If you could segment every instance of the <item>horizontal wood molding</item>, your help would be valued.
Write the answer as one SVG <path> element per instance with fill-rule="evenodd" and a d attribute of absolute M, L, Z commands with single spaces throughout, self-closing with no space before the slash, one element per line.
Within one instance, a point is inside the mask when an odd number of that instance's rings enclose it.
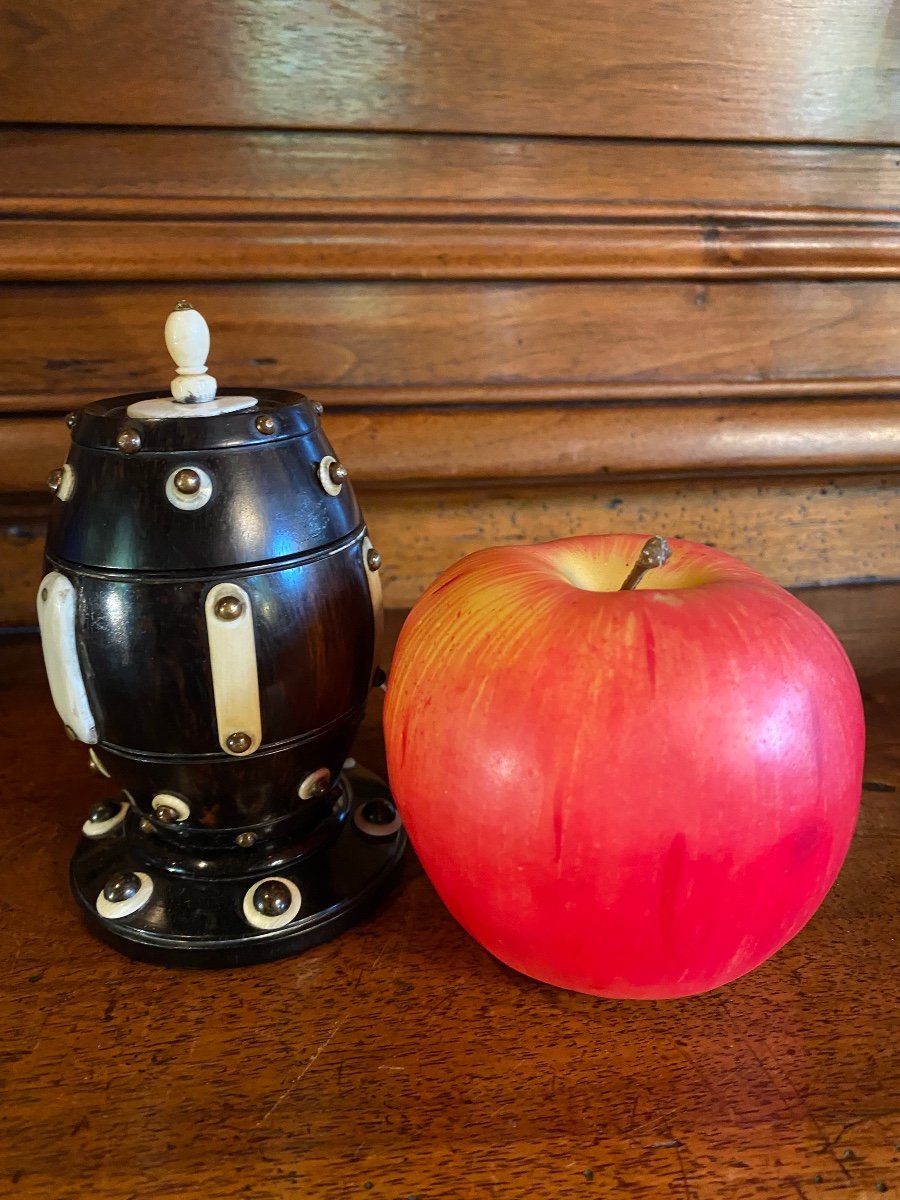
<path fill-rule="evenodd" d="M 318 383 L 311 389 L 300 379 L 295 386 L 326 405 L 329 411 L 346 408 L 361 411 L 382 408 L 404 409 L 526 406 L 551 404 L 577 404 L 680 403 L 692 400 L 705 400 L 731 404 L 738 400 L 787 401 L 798 399 L 833 400 L 867 400 L 878 396 L 896 398 L 900 403 L 900 380 L 896 377 L 864 377 L 850 378 L 812 378 L 669 382 L 664 380 L 646 382 L 614 381 L 557 383 L 477 384 L 345 387 Z M 0 393 L 0 414 L 33 415 L 50 412 L 66 412 L 90 402 L 100 394 L 94 389 L 59 388 L 47 393 L 19 392 Z M 123 378 L 111 391 L 123 394 L 134 382 Z M 76 377 L 82 364 L 74 362 L 70 373 Z M 65 378 L 69 369 L 61 366 L 60 373 Z"/>
<path fill-rule="evenodd" d="M 202 4 L 171 0 L 128 6 L 66 0 L 7 0 L 0 75 L 0 107 L 9 120 L 136 125 L 302 127 L 781 140 L 893 141 L 897 133 L 896 79 L 899 46 L 891 12 L 880 4 L 849 4 L 844 0 L 818 0 L 813 9 L 790 0 L 694 0 L 688 5 L 652 0 L 624 11 L 619 0 L 566 1 L 460 0 L 394 0 L 355 5 L 279 0 L 207 0 Z"/>
<path fill-rule="evenodd" d="M 442 409 L 332 409 L 325 417 L 325 430 L 356 482 L 385 486 L 438 483 L 641 476 L 765 473 L 805 470 L 846 471 L 883 468 L 900 469 L 900 397 L 845 400 L 836 398 L 776 403 L 683 403 L 591 406 L 535 405 L 524 407 Z M 20 418 L 0 420 L 0 460 L 4 462 L 3 487 L 6 492 L 33 492 L 43 487 L 48 473 L 66 458 L 69 433 L 60 418 Z"/>
<path fill-rule="evenodd" d="M 771 396 L 828 392 L 831 379 L 845 395 L 886 388 L 900 365 L 900 289 L 893 282 L 622 282 L 515 283 L 417 282 L 202 283 L 188 289 L 190 299 L 204 312 L 212 328 L 211 368 L 222 384 L 329 389 L 353 403 L 392 403 L 453 400 L 580 399 L 729 394 Z M 161 337 L 164 318 L 183 289 L 148 282 L 140 287 L 125 285 L 6 284 L 0 288 L 3 353 L 0 360 L 0 410 L 34 410 L 68 403 L 73 392 L 101 395 L 168 386 L 170 368 Z"/>
<path fill-rule="evenodd" d="M 333 411 L 325 417 L 325 429 L 355 477 L 367 483 L 407 483 L 583 477 L 734 475 L 750 471 L 771 473 L 802 469 L 834 471 L 900 466 L 900 397 L 846 402 L 834 399 L 776 404 L 684 404 L 581 406 L 537 406 L 499 409 L 467 408 L 457 411 Z"/>
<path fill-rule="evenodd" d="M 374 541 L 384 557 L 383 578 L 387 605 L 399 608 L 411 604 L 439 572 L 464 554 L 493 544 L 522 544 L 578 534 L 642 530 L 714 543 L 789 586 L 872 578 L 895 578 L 898 574 L 897 542 L 900 507 L 900 478 L 896 475 L 819 476 L 760 479 L 578 482 L 536 487 L 521 482 L 504 488 L 464 487 L 396 490 L 361 486 L 360 497 Z M 41 575 L 42 534 L 47 502 L 23 498 L 0 507 L 0 625 L 34 624 L 34 592 Z"/>
<path fill-rule="evenodd" d="M 900 277 L 900 220 L 891 226 L 826 223 L 790 225 L 542 221 L 255 221 L 27 220 L 0 223 L 0 281 L 168 281 L 366 279 L 462 279 L 485 280 L 534 279 L 859 279 Z"/>
<path fill-rule="evenodd" d="M 308 132 L 257 130 L 82 128 L 0 125 L 0 175 L 4 180 L 0 217 L 93 218 L 289 219 L 362 217 L 371 219 L 504 218 L 518 219 L 785 220 L 802 223 L 896 221 L 900 200 L 900 146 L 755 145 L 721 142 Z"/>
<path fill-rule="evenodd" d="M 386 603 L 395 607 L 412 603 L 438 573 L 464 554 L 489 545 L 528 543 L 587 533 L 645 531 L 712 543 L 753 565 L 786 586 L 874 578 L 898 577 L 897 537 L 900 526 L 900 478 L 891 476 L 785 478 L 766 480 L 651 481 L 624 483 L 575 484 L 536 488 L 518 484 L 505 489 L 465 489 L 393 492 L 361 491 L 361 498 L 373 539 L 383 554 Z"/>

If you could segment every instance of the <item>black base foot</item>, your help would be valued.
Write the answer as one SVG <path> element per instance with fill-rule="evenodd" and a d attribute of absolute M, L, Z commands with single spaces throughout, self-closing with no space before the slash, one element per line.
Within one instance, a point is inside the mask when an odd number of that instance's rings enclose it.
<path fill-rule="evenodd" d="M 173 855 L 136 812 L 129 811 L 122 822 L 100 837 L 83 836 L 73 856 L 70 873 L 72 889 L 95 935 L 131 958 L 171 967 L 234 967 L 293 955 L 332 938 L 367 914 L 389 889 L 402 862 L 407 837 L 394 812 L 386 784 L 370 772 L 356 766 L 342 774 L 328 833 L 294 856 L 252 854 L 253 863 L 230 850 L 211 864 L 191 857 L 192 869 L 185 871 L 185 858 Z"/>

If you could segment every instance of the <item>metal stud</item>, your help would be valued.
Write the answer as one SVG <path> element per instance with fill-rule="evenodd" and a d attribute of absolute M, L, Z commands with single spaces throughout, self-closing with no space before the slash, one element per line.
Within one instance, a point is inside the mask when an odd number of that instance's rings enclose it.
<path fill-rule="evenodd" d="M 290 908 L 291 898 L 291 892 L 285 883 L 276 879 L 269 879 L 258 885 L 253 894 L 253 907 L 260 914 L 267 917 L 277 917 L 282 915 Z"/>
<path fill-rule="evenodd" d="M 154 831 L 154 827 L 151 821 L 146 818 L 142 818 L 139 823 L 139 831 L 144 834 L 149 834 Z"/>
<path fill-rule="evenodd" d="M 235 841 L 237 846 L 243 849 L 251 848 L 258 841 L 258 835 L 252 831 L 248 831 L 238 834 Z"/>
<path fill-rule="evenodd" d="M 206 505 L 212 496 L 213 484 L 210 475 L 200 467 L 180 466 L 172 470 L 167 478 L 165 485 L 166 498 L 175 507 L 184 511 L 193 511 Z"/>
<path fill-rule="evenodd" d="M 202 481 L 200 476 L 197 471 L 187 468 L 183 468 L 176 472 L 173 479 L 173 486 L 180 493 L 184 495 L 195 495 L 199 492 L 202 485 Z"/>
<path fill-rule="evenodd" d="M 103 897 L 112 904 L 124 902 L 136 895 L 139 890 L 141 882 L 137 874 L 130 872 L 120 872 L 110 877 L 103 889 Z"/>
<path fill-rule="evenodd" d="M 75 487 L 75 473 L 73 467 L 67 463 L 49 473 L 47 481 L 48 490 L 58 499 L 65 502 L 70 499 Z"/>
<path fill-rule="evenodd" d="M 77 414 L 74 412 L 70 412 L 65 419 L 65 423 L 70 430 L 74 428 L 77 422 Z"/>
<path fill-rule="evenodd" d="M 349 477 L 345 468 L 331 455 L 326 455 L 318 464 L 317 473 L 320 483 L 326 493 L 332 496 L 336 496 L 340 494 L 344 482 Z"/>
<path fill-rule="evenodd" d="M 116 443 L 120 451 L 126 454 L 132 454 L 136 453 L 141 449 L 142 443 L 141 437 L 137 430 L 131 429 L 125 429 L 117 436 Z"/>
<path fill-rule="evenodd" d="M 274 418 L 268 414 L 260 414 L 255 421 L 255 428 L 260 434 L 267 435 L 271 435 L 275 433 L 277 427 Z"/>
<path fill-rule="evenodd" d="M 390 824 L 395 818 L 396 810 L 393 804 L 384 798 L 380 798 L 368 802 L 363 806 L 362 813 L 363 819 L 373 824 L 380 825 Z"/>
<path fill-rule="evenodd" d="M 301 909 L 302 899 L 299 889 L 295 883 L 284 877 L 269 877 L 250 885 L 245 893 L 242 905 L 243 916 L 249 925 L 260 930 L 274 930 L 285 926 L 295 919 Z"/>
<path fill-rule="evenodd" d="M 110 774 L 92 746 L 89 750 L 89 770 L 95 774 L 106 778 L 110 778 Z"/>
<path fill-rule="evenodd" d="M 118 814 L 120 806 L 119 803 L 113 800 L 106 800 L 95 803 L 89 811 L 88 817 L 88 821 L 93 825 L 108 821 L 112 819 Z"/>
<path fill-rule="evenodd" d="M 304 800 L 322 797 L 327 794 L 331 783 L 331 773 L 327 767 L 318 769 L 305 777 L 298 788 L 298 796 Z"/>
<path fill-rule="evenodd" d="M 153 894 L 154 888 L 152 880 L 145 872 L 130 872 L 124 871 L 111 876 L 96 900 L 96 908 L 100 916 L 108 920 L 119 920 L 136 912 L 145 906 Z"/>
<path fill-rule="evenodd" d="M 315 401 L 313 405 L 315 411 L 318 416 L 323 415 L 324 411 L 324 406 L 320 401 Z"/>
<path fill-rule="evenodd" d="M 161 823 L 169 825 L 185 821 L 189 818 L 191 814 L 189 805 L 182 797 L 168 792 L 160 792 L 154 796 L 151 803 L 154 815 Z"/>
<path fill-rule="evenodd" d="M 252 738 L 245 732 L 240 731 L 230 734 L 226 739 L 226 747 L 228 751 L 234 754 L 244 754 L 249 750 L 252 744 Z"/>
<path fill-rule="evenodd" d="M 366 558 L 366 563 L 370 571 L 377 571 L 381 568 L 383 560 L 381 555 L 375 548 L 371 548 L 367 551 Z"/>
<path fill-rule="evenodd" d="M 229 622 L 238 619 L 242 614 L 244 610 L 243 602 L 236 596 L 230 595 L 226 595 L 217 600 L 214 606 L 214 612 L 216 617 L 220 620 Z"/>
<path fill-rule="evenodd" d="M 393 802 L 388 797 L 379 797 L 371 800 L 355 809 L 353 816 L 354 823 L 361 832 L 371 837 L 383 838 L 393 835 L 402 827 L 401 819 Z"/>
<path fill-rule="evenodd" d="M 100 839 L 121 825 L 125 820 L 129 811 L 129 804 L 125 801 L 119 801 L 108 799 L 94 804 L 89 811 L 88 818 L 82 825 L 82 834 L 91 839 Z"/>

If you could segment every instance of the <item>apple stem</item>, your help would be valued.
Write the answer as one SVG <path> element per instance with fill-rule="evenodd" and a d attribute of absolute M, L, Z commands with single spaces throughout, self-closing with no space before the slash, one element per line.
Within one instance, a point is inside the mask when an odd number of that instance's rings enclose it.
<path fill-rule="evenodd" d="M 635 588 L 647 571 L 664 565 L 671 556 L 671 549 L 666 539 L 655 535 L 649 539 L 643 547 L 637 560 L 619 590 L 631 590 Z"/>

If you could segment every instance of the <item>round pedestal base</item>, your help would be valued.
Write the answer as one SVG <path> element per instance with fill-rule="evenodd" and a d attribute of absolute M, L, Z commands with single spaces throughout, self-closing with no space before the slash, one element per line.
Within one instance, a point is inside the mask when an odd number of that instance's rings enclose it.
<path fill-rule="evenodd" d="M 200 967 L 233 967 L 290 956 L 332 938 L 368 913 L 391 886 L 406 847 L 406 835 L 394 813 L 386 784 L 371 773 L 356 766 L 342 774 L 328 835 L 309 842 L 299 853 L 242 855 L 230 850 L 211 862 L 167 852 L 156 832 L 132 810 L 112 828 L 95 837 L 83 836 L 73 855 L 70 874 L 72 889 L 95 935 L 131 958 L 171 966 Z"/>

